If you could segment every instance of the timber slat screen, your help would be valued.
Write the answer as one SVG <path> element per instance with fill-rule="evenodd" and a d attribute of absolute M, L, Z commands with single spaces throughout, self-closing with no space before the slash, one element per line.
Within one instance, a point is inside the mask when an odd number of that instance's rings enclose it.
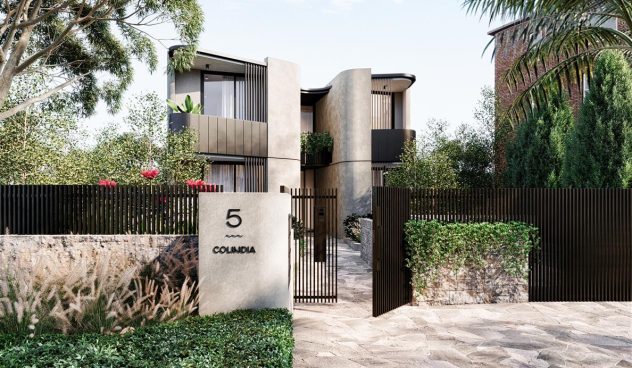
<path fill-rule="evenodd" d="M 210 185 L 199 187 L 157 185 L 108 187 L 92 185 L 0 185 L 0 225 L 2 234 L 33 235 L 88 234 L 198 234 L 198 191 L 223 192 L 223 187 Z"/>
<path fill-rule="evenodd" d="M 414 190 L 391 188 L 374 188 L 374 207 L 387 207 L 395 213 L 408 213 L 408 218 L 422 220 L 437 220 L 445 222 L 494 222 L 521 221 L 539 227 L 541 240 L 540 251 L 530 256 L 529 301 L 632 301 L 632 190 L 628 189 L 473 189 L 451 190 Z M 380 247 L 403 247 L 403 243 L 396 244 L 404 231 L 399 223 L 388 226 L 383 226 L 376 230 L 376 240 L 385 242 Z M 393 200 L 402 190 L 409 193 L 409 209 L 402 203 Z"/>
<path fill-rule="evenodd" d="M 294 231 L 294 300 L 298 303 L 332 303 L 337 301 L 337 241 L 338 237 L 337 228 L 337 189 L 289 189 L 292 197 L 292 227 Z"/>

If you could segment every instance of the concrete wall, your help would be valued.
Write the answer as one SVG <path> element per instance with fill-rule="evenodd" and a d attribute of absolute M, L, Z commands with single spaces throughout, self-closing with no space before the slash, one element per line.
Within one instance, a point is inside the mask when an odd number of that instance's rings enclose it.
<path fill-rule="evenodd" d="M 371 188 L 372 184 L 371 167 L 371 69 L 355 69 L 342 72 L 331 82 L 331 91 L 316 104 L 316 131 L 328 131 L 334 138 L 333 160 L 331 165 L 317 171 L 316 176 L 316 187 L 323 188 L 338 188 L 338 218 L 339 234 L 344 234 L 342 220 L 352 213 L 366 213 L 371 211 Z"/>
<path fill-rule="evenodd" d="M 197 236 L 157 235 L 1 235 L 0 240 L 0 268 L 6 265 L 23 268 L 29 270 L 37 266 L 38 262 L 46 260 L 58 265 L 65 265 L 69 267 L 74 264 L 83 262 L 87 266 L 94 265 L 97 260 L 105 257 L 109 258 L 112 270 L 122 272 L 132 267 L 148 264 L 155 259 L 168 247 L 174 245 L 178 242 L 182 242 L 193 245 L 197 245 Z"/>
<path fill-rule="evenodd" d="M 174 76 L 168 77 L 168 98 L 174 100 L 179 104 L 183 103 L 187 95 L 190 95 L 194 104 L 201 103 L 201 71 L 194 69 L 183 73 L 178 73 Z"/>
<path fill-rule="evenodd" d="M 281 186 L 293 188 L 299 188 L 301 184 L 300 163 L 300 143 L 301 119 L 299 69 L 297 65 L 293 63 L 273 58 L 267 58 L 268 88 L 268 192 L 278 192 Z"/>

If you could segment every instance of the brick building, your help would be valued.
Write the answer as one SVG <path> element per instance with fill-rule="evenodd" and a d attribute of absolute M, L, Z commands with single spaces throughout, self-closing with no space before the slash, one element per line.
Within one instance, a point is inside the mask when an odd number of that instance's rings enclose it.
<path fill-rule="evenodd" d="M 524 92 L 530 84 L 520 84 L 510 87 L 504 79 L 507 72 L 516 61 L 525 51 L 527 46 L 525 42 L 517 38 L 512 37 L 513 32 L 519 27 L 524 27 L 526 20 L 517 20 L 490 31 L 488 34 L 493 37 L 496 44 L 495 59 L 495 90 L 498 100 L 499 112 L 506 111 L 517 98 L 520 94 Z M 577 115 L 589 86 L 588 77 L 584 74 L 581 87 L 575 83 L 571 84 L 569 99 L 572 107 Z M 496 166 L 498 172 L 502 172 L 506 166 L 505 149 L 505 142 L 497 142 L 497 149 Z M 603 26 L 613 28 L 623 32 L 627 31 L 626 24 L 614 18 Z M 556 65 L 552 63 L 545 67 L 549 68 Z"/>

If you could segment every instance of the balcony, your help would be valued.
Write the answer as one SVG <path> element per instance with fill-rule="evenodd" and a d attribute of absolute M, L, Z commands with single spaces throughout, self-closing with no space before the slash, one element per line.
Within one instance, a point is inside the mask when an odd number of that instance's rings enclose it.
<path fill-rule="evenodd" d="M 187 127 L 197 137 L 198 153 L 257 157 L 268 157 L 268 144 L 267 124 L 261 122 L 204 115 L 179 113 L 169 114 L 169 129 L 173 131 L 180 131 Z"/>
<path fill-rule="evenodd" d="M 405 143 L 411 141 L 415 140 L 416 134 L 415 130 L 405 129 L 379 129 L 375 130 L 372 130 L 372 162 L 377 163 L 391 163 L 400 162 L 400 157 L 403 151 Z"/>
<path fill-rule="evenodd" d="M 332 160 L 332 152 L 326 151 L 323 151 L 312 154 L 305 152 L 301 152 L 301 166 L 306 169 L 323 167 L 331 164 Z"/>

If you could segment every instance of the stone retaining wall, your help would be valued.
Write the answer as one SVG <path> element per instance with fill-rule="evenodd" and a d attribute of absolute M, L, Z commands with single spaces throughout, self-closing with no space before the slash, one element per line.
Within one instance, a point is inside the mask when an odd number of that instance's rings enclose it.
<path fill-rule="evenodd" d="M 361 258 L 372 268 L 373 250 L 373 228 L 372 219 L 364 218 L 360 218 L 361 230 Z"/>
<path fill-rule="evenodd" d="M 0 240 L 0 267 L 18 267 L 26 269 L 37 267 L 38 262 L 47 261 L 60 265 L 61 267 L 74 265 L 83 262 L 89 266 L 94 264 L 96 260 L 105 257 L 109 258 L 110 267 L 114 270 L 123 271 L 131 267 L 147 264 L 156 259 L 165 248 L 172 246 L 179 242 L 197 246 L 197 236 L 166 235 L 1 235 Z"/>
<path fill-rule="evenodd" d="M 421 294 L 415 290 L 414 295 L 414 303 L 421 305 L 483 304 L 492 303 L 512 303 L 528 301 L 528 283 L 526 279 L 509 276 L 502 268 L 498 260 L 490 258 L 488 262 L 488 267 L 482 270 L 468 269 L 462 269 L 457 272 L 450 270 L 441 270 L 436 281 L 432 284 Z"/>

